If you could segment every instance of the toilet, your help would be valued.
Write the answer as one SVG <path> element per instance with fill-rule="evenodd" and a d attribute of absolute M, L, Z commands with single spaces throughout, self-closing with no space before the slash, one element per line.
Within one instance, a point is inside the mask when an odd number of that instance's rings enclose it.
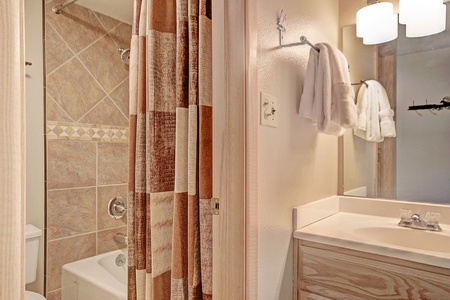
<path fill-rule="evenodd" d="M 30 224 L 26 224 L 26 261 L 25 280 L 26 284 L 36 281 L 37 268 L 38 264 L 39 242 L 40 238 L 42 234 L 42 230 Z M 37 293 L 29 291 L 25 291 L 25 300 L 45 300 L 45 297 Z"/>

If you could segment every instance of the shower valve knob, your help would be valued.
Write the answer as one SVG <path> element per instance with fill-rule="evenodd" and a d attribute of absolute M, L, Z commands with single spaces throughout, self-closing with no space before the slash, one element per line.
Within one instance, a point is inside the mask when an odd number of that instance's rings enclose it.
<path fill-rule="evenodd" d="M 108 214 L 111 218 L 115 219 L 119 219 L 123 217 L 126 213 L 127 209 L 125 205 L 125 199 L 121 197 L 115 197 L 110 200 L 108 204 Z"/>

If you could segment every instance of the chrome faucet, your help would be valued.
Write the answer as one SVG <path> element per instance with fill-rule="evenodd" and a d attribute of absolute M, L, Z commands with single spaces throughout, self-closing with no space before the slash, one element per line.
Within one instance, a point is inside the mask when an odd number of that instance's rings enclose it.
<path fill-rule="evenodd" d="M 440 213 L 428 212 L 423 220 L 419 214 L 412 214 L 412 210 L 401 209 L 400 213 L 401 215 L 401 219 L 397 226 L 412 228 L 415 229 L 434 231 L 442 231 L 441 227 L 440 227 L 438 222 L 440 217 Z"/>
<path fill-rule="evenodd" d="M 114 236 L 114 241 L 120 244 L 126 243 L 124 244 L 128 245 L 128 239 L 127 234 L 123 233 L 116 233 Z"/>

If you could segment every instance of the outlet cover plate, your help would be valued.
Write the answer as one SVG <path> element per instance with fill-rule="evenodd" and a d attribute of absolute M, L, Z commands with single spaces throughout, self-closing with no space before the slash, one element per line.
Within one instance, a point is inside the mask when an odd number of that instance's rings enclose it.
<path fill-rule="evenodd" d="M 260 94 L 260 123 L 262 126 L 277 127 L 278 121 L 278 113 L 277 98 L 266 93 L 262 92 Z"/>

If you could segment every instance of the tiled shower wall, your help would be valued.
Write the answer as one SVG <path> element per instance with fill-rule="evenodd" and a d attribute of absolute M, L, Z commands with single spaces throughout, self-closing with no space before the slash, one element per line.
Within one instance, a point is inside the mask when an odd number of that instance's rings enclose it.
<path fill-rule="evenodd" d="M 45 26 L 46 84 L 47 199 L 46 212 L 47 217 L 46 230 L 47 238 L 46 267 L 46 291 L 48 300 L 61 300 L 61 267 L 67 263 L 113 250 L 124 246 L 115 243 L 113 239 L 115 232 L 126 232 L 126 217 L 119 220 L 112 220 L 107 213 L 107 202 L 115 196 L 121 196 L 126 199 L 127 192 L 128 152 L 128 66 L 121 61 L 117 48 L 129 48 L 131 33 L 131 26 L 75 4 L 66 7 L 60 15 L 51 12 L 51 7 L 59 2 L 46 0 Z"/>

